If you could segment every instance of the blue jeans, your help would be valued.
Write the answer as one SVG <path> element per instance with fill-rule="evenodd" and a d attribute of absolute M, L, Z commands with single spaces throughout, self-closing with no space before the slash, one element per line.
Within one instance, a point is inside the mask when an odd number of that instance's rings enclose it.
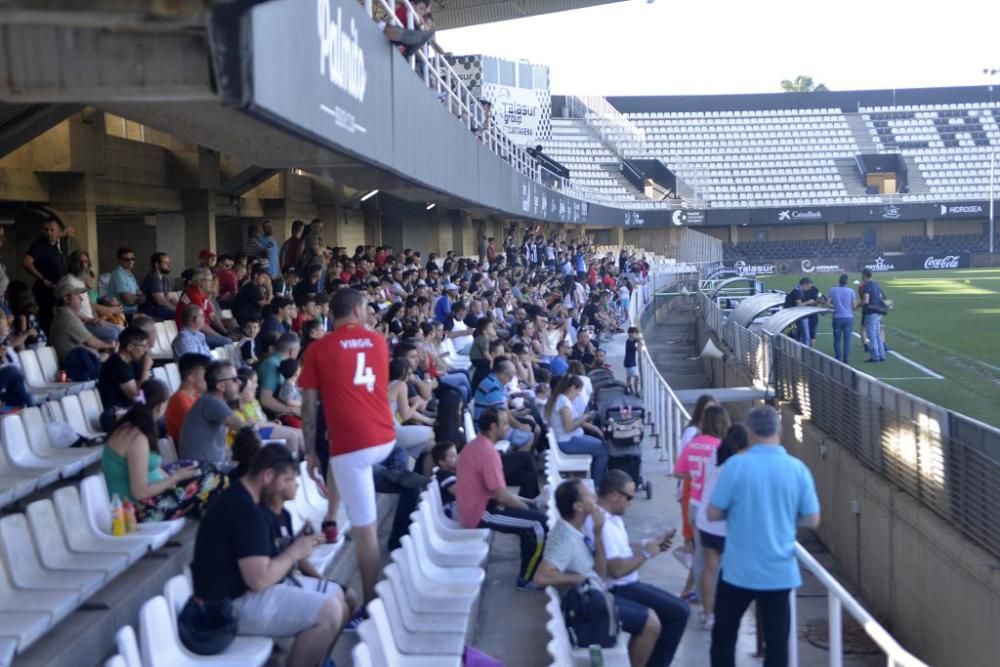
<path fill-rule="evenodd" d="M 420 490 L 405 487 L 387 479 L 386 474 L 389 470 L 395 468 L 404 470 L 408 468 L 409 456 L 406 451 L 397 446 L 393 448 L 388 457 L 379 464 L 372 467 L 375 490 L 379 493 L 388 494 L 399 494 L 388 541 L 388 547 L 390 551 L 399 547 L 403 535 L 407 534 L 411 520 L 411 514 L 416 510 L 420 495 Z"/>
<path fill-rule="evenodd" d="M 467 404 L 470 399 L 472 394 L 472 386 L 468 375 L 465 372 L 458 371 L 445 374 L 440 378 L 440 382 L 456 389 L 462 394 L 463 399 Z"/>
<path fill-rule="evenodd" d="M 809 346 L 811 340 L 810 325 L 809 317 L 804 317 L 796 322 L 797 333 L 799 342 Z"/>
<path fill-rule="evenodd" d="M 614 587 L 611 591 L 616 598 L 623 598 L 653 610 L 659 619 L 661 626 L 661 632 L 647 664 L 651 667 L 665 667 L 672 662 L 676 650 L 686 628 L 690 610 L 688 604 L 679 598 L 657 587 L 640 582 Z"/>
<path fill-rule="evenodd" d="M 158 320 L 168 320 L 175 319 L 176 315 L 175 308 L 153 305 L 147 309 L 147 314 Z"/>
<path fill-rule="evenodd" d="M 869 342 L 869 348 L 871 351 L 871 359 L 879 361 L 885 360 L 885 355 L 884 344 L 881 339 L 880 335 L 882 318 L 882 314 L 870 313 L 865 316 L 865 324 Z"/>
<path fill-rule="evenodd" d="M 845 363 L 849 363 L 849 356 L 851 344 L 851 338 L 853 326 L 853 317 L 847 318 L 833 318 L 834 351 L 836 359 Z"/>
<path fill-rule="evenodd" d="M 84 326 L 91 334 L 103 341 L 110 342 L 117 342 L 119 334 L 123 331 L 123 327 L 114 324 L 109 322 L 101 321 L 98 323 L 85 323 Z"/>
<path fill-rule="evenodd" d="M 560 450 L 568 454 L 588 454 L 592 456 L 591 475 L 594 481 L 595 488 L 599 486 L 608 469 L 609 453 L 603 442 L 594 436 L 580 435 L 558 443 Z"/>
<path fill-rule="evenodd" d="M 230 338 L 213 333 L 203 332 L 208 346 L 212 349 L 225 346 L 233 342 Z"/>

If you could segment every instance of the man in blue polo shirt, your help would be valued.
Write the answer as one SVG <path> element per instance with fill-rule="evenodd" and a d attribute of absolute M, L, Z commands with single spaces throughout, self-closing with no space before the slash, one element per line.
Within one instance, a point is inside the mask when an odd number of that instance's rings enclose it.
<path fill-rule="evenodd" d="M 750 433 L 751 447 L 745 454 L 728 458 L 715 487 L 707 512 L 710 521 L 726 521 L 727 536 L 716 596 L 715 624 L 712 631 L 711 667 L 730 667 L 735 665 L 735 648 L 741 618 L 751 601 L 756 600 L 763 621 L 768 666 L 787 666 L 790 591 L 802 584 L 795 554 L 796 525 L 814 529 L 820 525 L 819 504 L 811 474 L 802 462 L 788 454 L 780 443 L 780 417 L 772 407 L 761 406 L 751 410 L 744 422 Z"/>
<path fill-rule="evenodd" d="M 508 393 L 507 386 L 515 376 L 516 370 L 512 362 L 503 357 L 499 357 L 494 361 L 493 370 L 479 385 L 474 393 L 473 406 L 473 416 L 476 421 L 486 409 L 493 408 L 503 411 L 508 410 Z M 504 437 L 509 441 L 513 450 L 532 445 L 537 434 L 532 427 L 510 415 L 510 425 Z"/>

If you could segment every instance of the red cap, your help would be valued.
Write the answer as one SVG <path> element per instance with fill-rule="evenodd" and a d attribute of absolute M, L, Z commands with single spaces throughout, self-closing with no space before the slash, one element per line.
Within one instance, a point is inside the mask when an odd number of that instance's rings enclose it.
<path fill-rule="evenodd" d="M 211 258 L 217 255 L 208 248 L 204 248 L 206 249 L 201 250 L 199 254 L 199 258 L 202 259 Z"/>

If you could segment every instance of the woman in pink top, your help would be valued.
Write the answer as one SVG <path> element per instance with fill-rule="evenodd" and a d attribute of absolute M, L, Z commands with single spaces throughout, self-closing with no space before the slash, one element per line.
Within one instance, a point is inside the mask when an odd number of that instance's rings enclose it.
<path fill-rule="evenodd" d="M 706 471 L 713 464 L 721 439 L 730 427 L 730 421 L 727 411 L 721 406 L 713 405 L 705 408 L 700 425 L 700 434 L 690 440 L 683 448 L 674 469 L 674 474 L 677 478 L 690 480 L 691 492 L 688 515 L 691 525 L 695 526 L 705 480 Z M 695 543 L 693 574 L 693 582 L 700 582 L 703 562 L 703 548 L 696 536 Z"/>

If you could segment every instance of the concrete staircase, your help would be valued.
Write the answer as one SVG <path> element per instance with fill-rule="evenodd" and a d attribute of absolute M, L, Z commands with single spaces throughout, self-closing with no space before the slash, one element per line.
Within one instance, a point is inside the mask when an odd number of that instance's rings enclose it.
<path fill-rule="evenodd" d="M 903 156 L 908 172 L 908 193 L 929 193 L 929 186 L 923 176 L 920 168 L 910 156 Z"/>
<path fill-rule="evenodd" d="M 841 158 L 833 160 L 836 166 L 843 182 L 848 196 L 853 197 L 865 196 L 865 186 L 863 182 L 855 159 L 851 158 Z"/>
<path fill-rule="evenodd" d="M 864 154 L 875 153 L 877 152 L 875 144 L 872 139 L 869 129 L 865 121 L 860 113 L 844 113 L 848 126 L 851 131 L 858 146 L 860 153 Z"/>

